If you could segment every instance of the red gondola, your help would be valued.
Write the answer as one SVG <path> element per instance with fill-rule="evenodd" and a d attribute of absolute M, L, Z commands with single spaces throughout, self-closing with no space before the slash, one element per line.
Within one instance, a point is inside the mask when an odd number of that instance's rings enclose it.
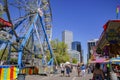
<path fill-rule="evenodd" d="M 9 22 L 4 20 L 5 19 L 0 18 L 0 27 L 11 27 L 13 25 Z"/>

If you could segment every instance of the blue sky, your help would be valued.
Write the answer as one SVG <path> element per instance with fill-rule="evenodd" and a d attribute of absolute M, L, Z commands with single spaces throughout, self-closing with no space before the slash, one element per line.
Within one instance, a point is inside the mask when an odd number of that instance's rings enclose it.
<path fill-rule="evenodd" d="M 99 38 L 103 30 L 103 26 L 107 21 L 112 19 L 116 19 L 116 8 L 118 4 L 120 7 L 120 0 L 50 0 L 52 12 L 53 20 L 52 24 L 53 26 L 53 38 L 51 39 L 55 39 L 58 38 L 61 42 L 62 38 L 62 31 L 67 30 L 69 30 L 73 32 L 73 41 L 79 41 L 81 42 L 84 55 L 84 58 L 86 62 L 87 46 L 87 41 L 90 41 L 88 40 Z M 16 15 L 14 15 L 14 11 L 12 11 L 12 16 L 16 17 L 19 12 L 17 11 L 16 10 Z M 119 14 L 119 20 L 120 18 L 120 12 Z M 11 1 L 13 0 L 9 0 Z"/>
<path fill-rule="evenodd" d="M 87 41 L 90 41 L 88 40 L 99 38 L 103 30 L 103 25 L 109 20 L 116 19 L 116 9 L 117 5 L 120 5 L 120 0 L 51 0 L 51 6 L 52 10 L 53 20 L 52 25 L 53 23 L 53 39 L 54 39 L 58 38 L 61 42 L 62 38 L 62 31 L 67 30 L 69 30 L 73 32 L 73 41 L 80 41 L 82 45 L 82 48 L 84 52 L 84 58 L 86 63 L 87 46 Z M 119 18 L 120 20 L 120 17 Z"/>

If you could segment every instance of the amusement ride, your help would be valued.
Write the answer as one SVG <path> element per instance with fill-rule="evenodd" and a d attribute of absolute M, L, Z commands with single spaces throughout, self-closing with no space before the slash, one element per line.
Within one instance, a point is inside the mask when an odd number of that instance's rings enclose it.
<path fill-rule="evenodd" d="M 49 0 L 1 0 L 0 3 L 0 46 L 2 53 L 0 58 L 0 62 L 4 61 L 3 60 L 4 55 L 7 55 L 6 61 L 2 63 L 5 65 L 0 65 L 0 68 L 10 68 L 13 63 L 11 63 L 11 58 L 14 56 L 18 57 L 17 58 L 17 62 L 15 66 L 16 66 L 19 71 L 18 73 L 27 66 L 35 66 L 39 69 L 42 69 L 43 66 L 52 66 L 53 68 L 54 62 L 54 55 L 50 43 L 52 35 L 52 14 Z M 49 50 L 50 56 L 50 60 L 48 61 L 47 62 L 46 55 L 46 50 Z M 42 58 L 37 59 L 36 56 L 37 58 L 40 53 L 41 57 Z"/>

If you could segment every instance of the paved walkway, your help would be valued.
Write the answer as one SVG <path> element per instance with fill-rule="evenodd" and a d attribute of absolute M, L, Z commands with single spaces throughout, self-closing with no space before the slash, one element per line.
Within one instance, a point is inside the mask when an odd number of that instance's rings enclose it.
<path fill-rule="evenodd" d="M 78 77 L 77 74 L 76 69 L 73 69 L 72 74 L 71 72 L 70 77 L 63 76 L 62 77 L 60 73 L 56 74 L 50 74 L 47 76 L 33 75 L 27 75 L 25 80 L 88 80 L 92 78 L 92 74 L 89 74 L 85 73 L 87 74 L 83 77 Z"/>

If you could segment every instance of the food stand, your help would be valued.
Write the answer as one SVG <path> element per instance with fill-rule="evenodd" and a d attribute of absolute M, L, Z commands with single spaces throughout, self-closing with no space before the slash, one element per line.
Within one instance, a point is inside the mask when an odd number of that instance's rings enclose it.
<path fill-rule="evenodd" d="M 120 80 L 120 57 L 116 57 L 118 58 L 114 58 L 110 59 L 111 69 L 110 76 L 111 74 L 111 79 L 114 80 Z"/>

